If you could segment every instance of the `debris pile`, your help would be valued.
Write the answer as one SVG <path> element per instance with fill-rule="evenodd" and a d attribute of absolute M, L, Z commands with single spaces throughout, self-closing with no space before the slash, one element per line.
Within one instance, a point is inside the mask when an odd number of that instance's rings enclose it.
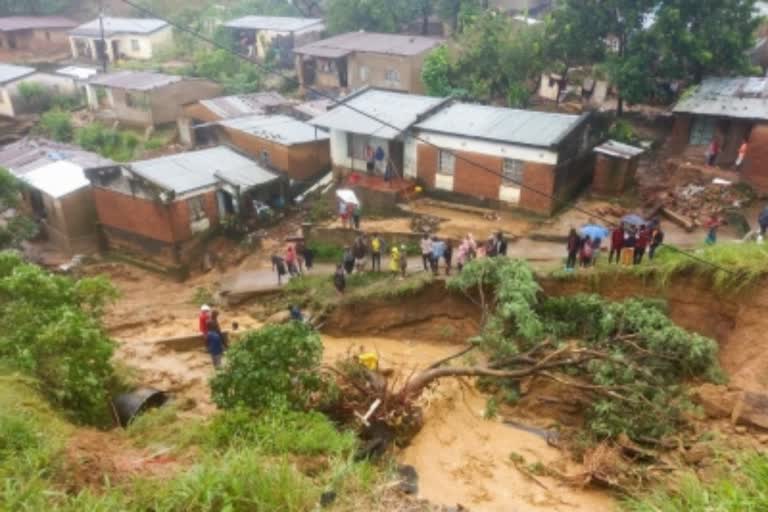
<path fill-rule="evenodd" d="M 438 217 L 425 214 L 419 214 L 411 217 L 410 228 L 413 233 L 436 233 L 442 220 Z"/>
<path fill-rule="evenodd" d="M 754 199 L 754 192 L 748 187 L 735 185 L 725 180 L 716 179 L 708 183 L 691 183 L 677 187 L 672 191 L 664 191 L 658 192 L 651 197 L 649 203 L 658 205 L 656 209 L 687 229 L 706 225 L 709 220 L 714 217 L 720 217 L 726 210 L 742 208 Z"/>

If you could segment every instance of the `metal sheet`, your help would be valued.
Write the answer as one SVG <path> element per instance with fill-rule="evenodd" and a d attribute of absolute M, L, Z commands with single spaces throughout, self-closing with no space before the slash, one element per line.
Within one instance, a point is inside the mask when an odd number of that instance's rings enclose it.
<path fill-rule="evenodd" d="M 622 143 L 613 140 L 609 140 L 594 149 L 595 152 L 618 158 L 629 159 L 640 155 L 646 151 L 644 149 Z"/>
<path fill-rule="evenodd" d="M 83 171 L 82 167 L 67 161 L 56 161 L 43 166 L 24 175 L 22 178 L 30 187 L 37 189 L 54 198 L 60 198 L 83 188 L 91 186 Z"/>
<path fill-rule="evenodd" d="M 74 163 L 84 169 L 111 167 L 117 165 L 112 161 L 102 157 L 98 154 L 86 151 L 79 147 L 35 137 L 28 137 L 0 148 L 0 166 L 7 168 L 18 177 L 55 161 L 66 161 Z"/>
<path fill-rule="evenodd" d="M 89 81 L 90 84 L 114 88 L 145 91 L 160 87 L 181 81 L 183 78 L 180 76 L 152 72 L 138 71 L 121 71 L 97 76 Z"/>
<path fill-rule="evenodd" d="M 544 147 L 552 147 L 567 133 L 582 121 L 581 116 L 530 111 L 470 104 L 456 103 L 434 114 L 424 121 L 416 125 L 417 129 L 460 136 L 507 143 Z"/>
<path fill-rule="evenodd" d="M 392 140 L 396 138 L 418 121 L 419 117 L 442 103 L 445 99 L 374 89 L 368 89 L 345 100 L 328 112 L 313 119 L 308 123 L 317 126 L 352 133 L 373 136 L 387 140 Z"/>
<path fill-rule="evenodd" d="M 761 77 L 738 77 L 736 78 L 708 78 L 693 90 L 684 94 L 682 98 L 674 108 L 674 112 L 732 118 L 768 120 L 768 79 Z"/>
<path fill-rule="evenodd" d="M 443 44 L 444 39 L 419 36 L 391 34 L 372 33 L 361 31 L 347 33 L 305 45 L 294 50 L 295 53 L 330 58 L 334 56 L 339 57 L 352 52 L 362 52 L 392 55 L 413 56 L 421 54 Z"/>
<path fill-rule="evenodd" d="M 303 30 L 316 26 L 319 31 L 324 29 L 323 20 L 318 18 L 284 17 L 270 16 L 245 16 L 224 23 L 225 27 L 241 29 L 264 30 L 278 32 L 291 32 Z"/>
<path fill-rule="evenodd" d="M 265 116 L 261 115 L 255 115 L 229 119 L 219 123 L 225 127 L 247 133 L 256 137 L 287 146 L 306 143 L 321 140 L 328 140 L 329 136 L 326 131 L 310 124 L 284 115 Z"/>
<path fill-rule="evenodd" d="M 6 83 L 23 77 L 31 74 L 37 71 L 33 68 L 24 66 L 19 66 L 8 64 L 0 63 L 0 83 Z"/>
<path fill-rule="evenodd" d="M 111 36 L 119 34 L 150 34 L 169 25 L 168 23 L 160 19 L 148 18 L 135 18 L 103 17 L 104 32 L 105 36 Z M 69 34 L 76 36 L 95 37 L 100 37 L 100 23 L 98 18 L 72 29 Z"/>
<path fill-rule="evenodd" d="M 41 29 L 69 28 L 76 27 L 78 23 L 68 18 L 56 16 L 10 16 L 8 17 L 0 17 L 0 31 L 6 32 L 11 31 Z"/>
<path fill-rule="evenodd" d="M 253 114 L 265 114 L 271 109 L 277 107 L 290 104 L 292 102 L 277 92 L 268 91 L 259 93 L 239 95 L 225 96 L 200 101 L 199 103 L 218 116 L 223 119 Z"/>

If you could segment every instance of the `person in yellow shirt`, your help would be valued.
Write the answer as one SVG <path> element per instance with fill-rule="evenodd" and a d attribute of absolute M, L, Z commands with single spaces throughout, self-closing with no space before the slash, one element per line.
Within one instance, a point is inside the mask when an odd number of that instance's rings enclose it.
<path fill-rule="evenodd" d="M 371 254 L 372 262 L 372 271 L 379 272 L 381 271 L 381 260 L 382 242 L 379 237 L 378 233 L 374 233 L 371 238 L 370 243 Z"/>
<path fill-rule="evenodd" d="M 401 254 L 397 246 L 393 246 L 391 250 L 390 257 L 389 267 L 395 278 L 400 271 L 400 262 Z"/>

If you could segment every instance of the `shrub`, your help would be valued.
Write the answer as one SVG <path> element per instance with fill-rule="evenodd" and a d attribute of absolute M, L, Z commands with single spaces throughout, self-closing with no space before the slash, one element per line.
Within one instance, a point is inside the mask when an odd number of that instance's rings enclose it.
<path fill-rule="evenodd" d="M 80 129 L 77 133 L 77 143 L 84 148 L 88 150 L 97 152 L 103 156 L 118 161 L 127 161 L 132 159 L 136 150 L 140 143 L 139 137 L 133 133 L 129 132 L 122 132 L 108 128 L 98 123 L 94 123 Z"/>
<path fill-rule="evenodd" d="M 38 379 L 44 394 L 53 402 L 63 407 L 73 418 L 84 422 L 97 423 L 109 420 L 107 402 L 114 375 L 111 360 L 114 345 L 104 332 L 100 322 L 103 307 L 116 296 L 115 290 L 103 278 L 88 278 L 76 282 L 69 278 L 50 274 L 35 265 L 24 263 L 18 255 L 5 252 L 0 254 L 0 324 L 13 327 L 0 332 L 0 357 L 15 367 Z"/>
<path fill-rule="evenodd" d="M 240 341 L 229 350 L 226 367 L 211 380 L 212 398 L 219 407 L 230 408 L 240 405 L 259 410 L 280 405 L 301 409 L 308 405 L 311 393 L 319 389 L 321 382 L 318 372 L 323 348 L 320 336 L 309 327 L 297 321 L 282 325 L 269 326 L 245 334 Z"/>
<path fill-rule="evenodd" d="M 74 130 L 69 113 L 58 109 L 51 110 L 42 115 L 37 130 L 40 134 L 51 139 L 62 142 L 69 142 L 73 140 L 74 134 Z"/>

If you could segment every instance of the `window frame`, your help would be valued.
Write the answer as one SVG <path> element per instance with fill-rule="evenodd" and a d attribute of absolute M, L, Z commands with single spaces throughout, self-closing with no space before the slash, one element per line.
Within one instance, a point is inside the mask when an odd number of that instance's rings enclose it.
<path fill-rule="evenodd" d="M 437 174 L 444 176 L 455 176 L 456 166 L 456 158 L 454 154 L 449 151 L 445 150 L 439 150 L 438 153 L 437 170 Z"/>
<path fill-rule="evenodd" d="M 520 188 L 524 177 L 525 161 L 520 159 L 504 158 L 502 165 L 502 186 L 509 187 Z M 514 164 L 513 168 L 507 167 Z"/>
<path fill-rule="evenodd" d="M 141 45 L 139 39 L 131 39 L 130 42 L 131 47 L 131 51 L 136 52 L 142 51 L 141 50 Z"/>
<path fill-rule="evenodd" d="M 205 209 L 205 205 L 204 196 L 200 195 L 191 197 L 186 200 L 189 213 L 189 218 L 192 223 L 200 221 L 208 217 Z"/>
<path fill-rule="evenodd" d="M 385 75 L 385 81 L 400 84 L 401 82 L 401 76 L 399 70 L 392 68 L 386 70 Z"/>

